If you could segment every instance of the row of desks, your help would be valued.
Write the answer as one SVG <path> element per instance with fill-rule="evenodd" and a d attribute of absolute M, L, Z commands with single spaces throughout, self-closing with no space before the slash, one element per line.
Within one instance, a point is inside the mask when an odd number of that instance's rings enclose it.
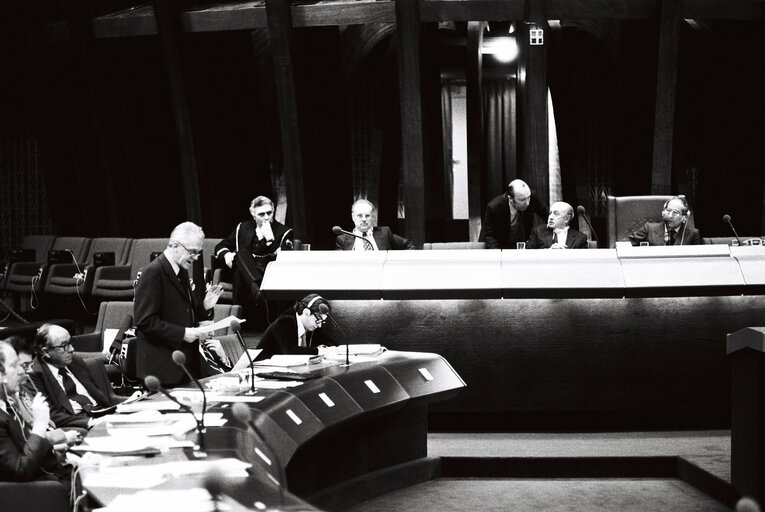
<path fill-rule="evenodd" d="M 765 293 L 765 246 L 731 247 L 725 245 L 700 245 L 694 246 L 644 247 L 621 247 L 613 249 L 567 250 L 465 250 L 352 252 L 336 251 L 282 252 L 268 267 L 261 287 L 267 299 L 292 299 L 311 293 L 318 293 L 330 299 L 481 299 L 589 297 L 596 298 L 732 295 L 755 295 Z"/>
<path fill-rule="evenodd" d="M 242 503 L 263 503 L 269 510 L 279 506 L 279 493 L 275 491 L 273 482 L 278 482 L 281 470 L 286 470 L 289 494 L 282 505 L 294 505 L 300 502 L 296 495 L 322 508 L 321 490 L 372 472 L 424 458 L 426 454 L 426 404 L 453 397 L 466 385 L 445 359 L 435 354 L 388 351 L 371 361 L 329 366 L 316 370 L 322 375 L 298 386 L 279 390 L 259 389 L 260 402 L 248 404 L 253 414 L 252 419 L 267 447 L 231 415 L 231 403 L 208 394 L 208 412 L 222 412 L 227 421 L 224 427 L 208 427 L 206 441 L 209 458 L 234 457 L 253 463 L 251 482 L 232 487 L 230 494 Z M 114 487 L 93 486 L 87 490 L 100 504 L 107 505 L 120 494 L 134 492 L 115 481 Z M 149 459 L 141 459 L 130 464 L 153 464 L 191 459 L 191 451 L 172 450 L 168 453 Z M 202 475 L 170 479 L 156 489 L 192 488 L 201 485 Z M 419 432 L 404 442 L 392 442 L 402 432 Z M 106 424 L 95 428 L 88 436 L 102 436 L 107 434 Z"/>

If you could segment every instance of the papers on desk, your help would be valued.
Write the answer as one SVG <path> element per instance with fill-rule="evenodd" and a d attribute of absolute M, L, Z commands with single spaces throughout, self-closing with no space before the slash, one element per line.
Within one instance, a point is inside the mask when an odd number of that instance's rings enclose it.
<path fill-rule="evenodd" d="M 149 490 L 130 495 L 119 495 L 106 507 L 93 510 L 103 512 L 134 512 L 138 510 L 182 510 L 186 512 L 212 512 L 217 510 L 224 511 L 241 509 L 241 505 L 226 496 L 220 497 L 215 504 L 207 490 L 200 488 L 179 490 Z"/>
<path fill-rule="evenodd" d="M 378 344 L 351 344 L 347 346 L 347 355 L 346 352 L 346 345 L 342 345 L 334 347 L 329 347 L 325 353 L 325 357 L 330 360 L 337 361 L 345 360 L 346 356 L 350 357 L 355 362 L 372 361 L 388 349 Z"/>
<path fill-rule="evenodd" d="M 258 361 L 253 364 L 256 366 L 287 367 L 293 367 L 304 366 L 321 362 L 323 360 L 323 356 L 319 355 L 283 354 L 277 354 L 279 355 L 274 355 L 269 359 Z"/>
<path fill-rule="evenodd" d="M 118 404 L 117 409 L 117 413 L 126 414 L 144 411 L 175 411 L 180 409 L 179 405 L 169 400 L 152 400 L 150 401 L 139 401 L 131 403 L 126 403 Z"/>
<path fill-rule="evenodd" d="M 241 356 L 234 366 L 231 371 L 237 371 L 241 369 L 249 367 L 249 363 L 250 359 L 254 361 L 257 356 L 262 352 L 262 349 L 247 349 L 247 353 L 243 352 Z M 250 358 L 246 357 L 249 352 Z"/>

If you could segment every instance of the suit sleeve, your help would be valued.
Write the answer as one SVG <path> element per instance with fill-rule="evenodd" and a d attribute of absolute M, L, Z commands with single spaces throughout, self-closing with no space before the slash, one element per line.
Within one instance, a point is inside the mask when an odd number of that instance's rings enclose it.
<path fill-rule="evenodd" d="M 88 429 L 88 419 L 87 415 L 82 413 L 73 415 L 63 406 L 50 388 L 55 383 L 48 383 L 46 378 L 42 374 L 42 370 L 40 369 L 32 373 L 32 380 L 48 402 L 50 410 L 50 418 L 57 428 L 68 427 L 78 427 Z"/>
<path fill-rule="evenodd" d="M 701 242 L 700 231 L 697 229 L 693 229 L 690 233 L 690 234 L 689 238 L 685 245 L 697 245 L 701 244 Z"/>
<path fill-rule="evenodd" d="M 648 237 L 649 227 L 647 222 L 642 227 L 627 236 L 629 240 L 634 247 L 640 244 L 640 242 L 647 241 Z"/>
<path fill-rule="evenodd" d="M 264 334 L 262 339 L 260 345 L 274 350 L 274 354 L 318 354 L 318 350 L 315 346 L 304 347 L 300 347 L 297 342 L 297 331 L 293 317 L 287 316 L 280 316 Z"/>
<path fill-rule="evenodd" d="M 486 249 L 494 249 L 499 248 L 499 244 L 496 238 L 495 231 L 496 231 L 495 222 L 496 224 L 495 214 L 491 207 L 487 206 L 484 217 L 484 221 L 482 225 L 482 232 L 479 240 L 484 240 Z"/>
<path fill-rule="evenodd" d="M 584 249 L 588 248 L 588 242 L 587 237 L 584 233 L 577 231 L 574 238 L 571 248 L 574 249 Z"/>
<path fill-rule="evenodd" d="M 0 420 L 0 481 L 13 481 L 20 482 L 34 480 L 39 477 L 43 466 L 52 449 L 51 444 L 45 439 L 35 434 L 31 434 L 24 445 L 23 452 L 19 452 L 12 438 L 10 420 L 6 417 Z"/>
<path fill-rule="evenodd" d="M 215 256 L 222 260 L 224 256 L 227 252 L 232 252 L 236 251 L 236 236 L 237 230 L 235 229 L 228 237 L 224 239 L 216 245 L 215 250 Z"/>
<path fill-rule="evenodd" d="M 345 250 L 344 245 L 344 235 L 337 235 L 335 241 L 335 250 Z"/>
<path fill-rule="evenodd" d="M 527 249 L 536 249 L 543 248 L 543 244 L 539 237 L 539 229 L 533 229 L 529 238 L 527 242 Z"/>
<path fill-rule="evenodd" d="M 136 289 L 134 305 L 134 314 L 136 325 L 145 336 L 147 342 L 166 346 L 175 349 L 181 348 L 186 327 L 165 321 L 161 317 L 163 297 L 163 278 L 161 266 L 150 266 L 144 272 Z"/>
<path fill-rule="evenodd" d="M 398 250 L 415 250 L 415 245 L 410 240 L 395 234 L 391 232 L 390 242 L 393 249 Z"/>
<path fill-rule="evenodd" d="M 530 197 L 529 210 L 538 216 L 542 219 L 546 219 L 549 213 L 549 208 L 547 204 L 538 197 L 536 193 L 532 193 Z"/>

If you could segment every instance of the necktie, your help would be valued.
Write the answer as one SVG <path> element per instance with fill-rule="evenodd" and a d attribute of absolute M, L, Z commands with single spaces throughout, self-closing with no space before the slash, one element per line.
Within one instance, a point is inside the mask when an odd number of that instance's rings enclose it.
<path fill-rule="evenodd" d="M 553 232 L 552 244 L 554 245 L 555 244 L 558 242 L 557 233 L 555 232 Z"/>
<path fill-rule="evenodd" d="M 362 234 L 365 241 L 363 243 L 365 252 L 366 251 L 372 251 L 374 250 L 371 242 L 369 237 L 369 233 L 368 231 Z"/>
<path fill-rule="evenodd" d="M 188 273 L 184 269 L 180 269 L 178 276 L 179 281 L 180 285 L 186 296 L 189 302 L 192 306 L 191 310 L 192 320 L 192 327 L 197 325 L 195 314 L 196 314 L 193 305 L 193 301 L 190 288 L 189 287 L 189 282 Z"/>
<path fill-rule="evenodd" d="M 668 245 L 675 245 L 676 237 L 676 232 L 674 229 L 670 229 L 669 232 L 669 241 Z"/>
<path fill-rule="evenodd" d="M 68 399 L 76 402 L 82 407 L 83 411 L 89 414 L 93 406 L 90 400 L 86 397 L 77 393 L 76 389 L 76 385 L 70 376 L 66 368 L 60 368 L 59 373 L 62 378 L 65 392 Z"/>

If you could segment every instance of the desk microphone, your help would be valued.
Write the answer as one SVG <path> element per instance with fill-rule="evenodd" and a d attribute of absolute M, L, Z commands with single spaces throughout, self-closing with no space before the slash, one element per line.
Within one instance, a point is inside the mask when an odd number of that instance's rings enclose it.
<path fill-rule="evenodd" d="M 329 312 L 329 308 L 325 303 L 320 303 L 318 307 L 320 314 L 326 314 L 327 316 L 338 329 L 342 335 L 345 342 L 346 348 L 346 359 L 345 366 L 350 366 L 349 355 L 349 344 L 346 336 L 344 332 L 337 322 L 334 319 Z"/>
<path fill-rule="evenodd" d="M 161 386 L 159 379 L 155 376 L 151 375 L 147 375 L 144 379 L 144 384 L 149 391 L 153 393 L 159 392 L 176 404 L 183 410 L 192 415 L 196 424 L 199 450 L 202 454 L 205 449 L 205 429 L 203 420 L 204 416 L 200 420 L 195 414 L 190 406 L 181 402 Z"/>
<path fill-rule="evenodd" d="M 352 232 L 346 231 L 342 229 L 342 228 L 338 226 L 334 226 L 332 229 L 333 234 L 337 235 L 344 234 L 360 239 L 364 242 L 369 245 L 371 251 L 375 249 L 371 242 L 367 238 L 357 235 Z"/>
<path fill-rule="evenodd" d="M 594 238 L 596 242 L 598 242 L 598 238 L 596 233 L 586 213 L 585 209 L 582 205 L 578 205 L 577 207 L 577 211 L 579 215 L 583 218 L 590 229 L 591 233 Z"/>
<path fill-rule="evenodd" d="M 214 512 L 218 512 L 220 510 L 219 505 L 221 497 L 228 494 L 227 490 L 228 486 L 224 472 L 220 468 L 212 467 L 202 476 L 202 485 L 210 495 L 214 506 Z"/>
<path fill-rule="evenodd" d="M 237 420 L 248 426 L 258 440 L 271 457 L 278 470 L 279 480 L 276 481 L 279 492 L 279 507 L 281 510 L 284 506 L 284 488 L 287 486 L 286 473 L 277 455 L 266 442 L 259 432 L 254 422 L 251 409 L 243 403 L 239 402 L 232 405 L 232 413 Z M 269 466 L 272 465 L 269 459 L 262 457 Z"/>
<path fill-rule="evenodd" d="M 206 413 L 207 402 L 206 397 L 206 393 L 203 387 L 200 383 L 189 371 L 186 365 L 186 357 L 184 353 L 179 350 L 175 350 L 172 354 L 172 359 L 174 363 L 182 368 L 186 374 L 196 385 L 200 389 L 203 399 L 202 411 L 200 423 L 201 428 L 204 429 L 204 417 Z M 200 445 L 200 448 L 203 452 L 205 448 Z"/>
<path fill-rule="evenodd" d="M 723 215 L 723 221 L 727 224 L 729 225 L 735 236 L 738 242 L 739 246 L 741 245 L 741 241 L 733 225 L 731 220 L 731 216 L 727 214 Z"/>
<path fill-rule="evenodd" d="M 249 362 L 250 374 L 250 381 L 251 385 L 250 390 L 247 394 L 252 395 L 256 394 L 254 383 L 254 371 L 253 360 L 241 335 L 241 325 L 239 321 L 233 318 L 230 323 L 230 328 L 235 334 L 246 355 Z"/>

